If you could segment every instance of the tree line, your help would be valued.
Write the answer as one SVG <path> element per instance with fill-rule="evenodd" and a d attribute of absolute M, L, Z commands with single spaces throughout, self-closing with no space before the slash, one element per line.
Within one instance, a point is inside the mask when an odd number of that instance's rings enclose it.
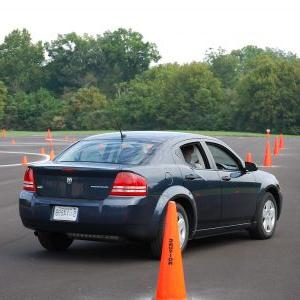
<path fill-rule="evenodd" d="M 209 49 L 203 61 L 180 65 L 176 63 L 158 64 L 161 57 L 155 44 L 145 41 L 141 33 L 122 28 L 94 36 L 72 33 L 58 35 L 57 39 L 49 42 L 33 42 L 27 29 L 11 31 L 0 45 L 0 126 L 17 130 L 43 130 L 49 127 L 55 130 L 69 130 L 116 129 L 118 123 L 124 129 L 160 130 L 164 129 L 185 130 L 229 130 L 263 132 L 267 127 L 274 131 L 295 134 L 300 134 L 300 60 L 295 54 L 278 49 L 262 48 L 250 46 L 228 52 L 223 49 Z"/>

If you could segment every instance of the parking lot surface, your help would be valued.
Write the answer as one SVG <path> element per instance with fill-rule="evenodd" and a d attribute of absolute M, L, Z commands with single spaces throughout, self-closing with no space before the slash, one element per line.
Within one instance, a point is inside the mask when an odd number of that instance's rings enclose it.
<path fill-rule="evenodd" d="M 23 155 L 28 153 L 29 162 L 44 158 L 31 153 L 38 153 L 41 147 L 49 148 L 42 136 L 17 138 L 15 146 L 11 144 L 9 139 L 0 139 L 0 299 L 150 299 L 155 293 L 159 262 L 151 259 L 145 246 L 131 243 L 124 244 L 76 241 L 67 252 L 52 254 L 42 249 L 32 231 L 23 228 L 18 212 L 18 194 L 22 186 L 24 167 L 19 165 Z M 300 182 L 300 138 L 285 138 L 285 148 L 273 162 L 274 167 L 267 169 L 279 179 L 283 195 L 283 210 L 275 235 L 272 239 L 263 241 L 251 240 L 246 232 L 237 233 L 191 241 L 184 255 L 184 265 L 187 291 L 190 299 L 300 299 L 300 196 L 299 192 Z M 264 150 L 264 138 L 250 138 L 227 137 L 222 139 L 229 145 L 243 158 L 249 150 L 258 164 L 262 165 Z M 58 152 L 70 143 L 59 138 L 55 143 L 55 151 Z"/>

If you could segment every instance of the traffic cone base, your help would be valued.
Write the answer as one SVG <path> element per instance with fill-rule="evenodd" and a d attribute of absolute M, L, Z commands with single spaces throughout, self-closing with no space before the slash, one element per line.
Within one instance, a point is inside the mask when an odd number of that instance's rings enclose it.
<path fill-rule="evenodd" d="M 162 251 L 158 281 L 156 295 L 155 299 L 158 300 L 172 300 L 170 299 L 186 300 L 186 293 L 184 276 L 181 250 L 180 246 L 178 225 L 177 220 L 177 216 L 176 203 L 171 200 L 168 204 L 165 225 L 163 241 Z"/>

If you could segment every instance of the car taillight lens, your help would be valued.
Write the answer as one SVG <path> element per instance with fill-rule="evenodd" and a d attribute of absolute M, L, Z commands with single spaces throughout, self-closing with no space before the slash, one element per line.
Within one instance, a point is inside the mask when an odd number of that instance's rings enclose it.
<path fill-rule="evenodd" d="M 24 175 L 23 189 L 27 191 L 35 192 L 36 190 L 35 184 L 34 180 L 33 171 L 31 168 L 27 168 Z"/>
<path fill-rule="evenodd" d="M 141 176 L 134 173 L 128 172 L 119 172 L 116 177 L 111 191 L 110 194 L 112 196 L 146 196 L 147 194 L 147 182 L 145 178 Z"/>

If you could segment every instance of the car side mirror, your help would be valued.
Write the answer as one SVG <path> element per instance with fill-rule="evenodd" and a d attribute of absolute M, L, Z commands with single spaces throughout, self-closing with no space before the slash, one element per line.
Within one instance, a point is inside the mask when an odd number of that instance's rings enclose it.
<path fill-rule="evenodd" d="M 257 171 L 258 169 L 255 163 L 249 162 L 245 162 L 245 167 L 246 171 L 252 172 L 253 171 Z"/>

